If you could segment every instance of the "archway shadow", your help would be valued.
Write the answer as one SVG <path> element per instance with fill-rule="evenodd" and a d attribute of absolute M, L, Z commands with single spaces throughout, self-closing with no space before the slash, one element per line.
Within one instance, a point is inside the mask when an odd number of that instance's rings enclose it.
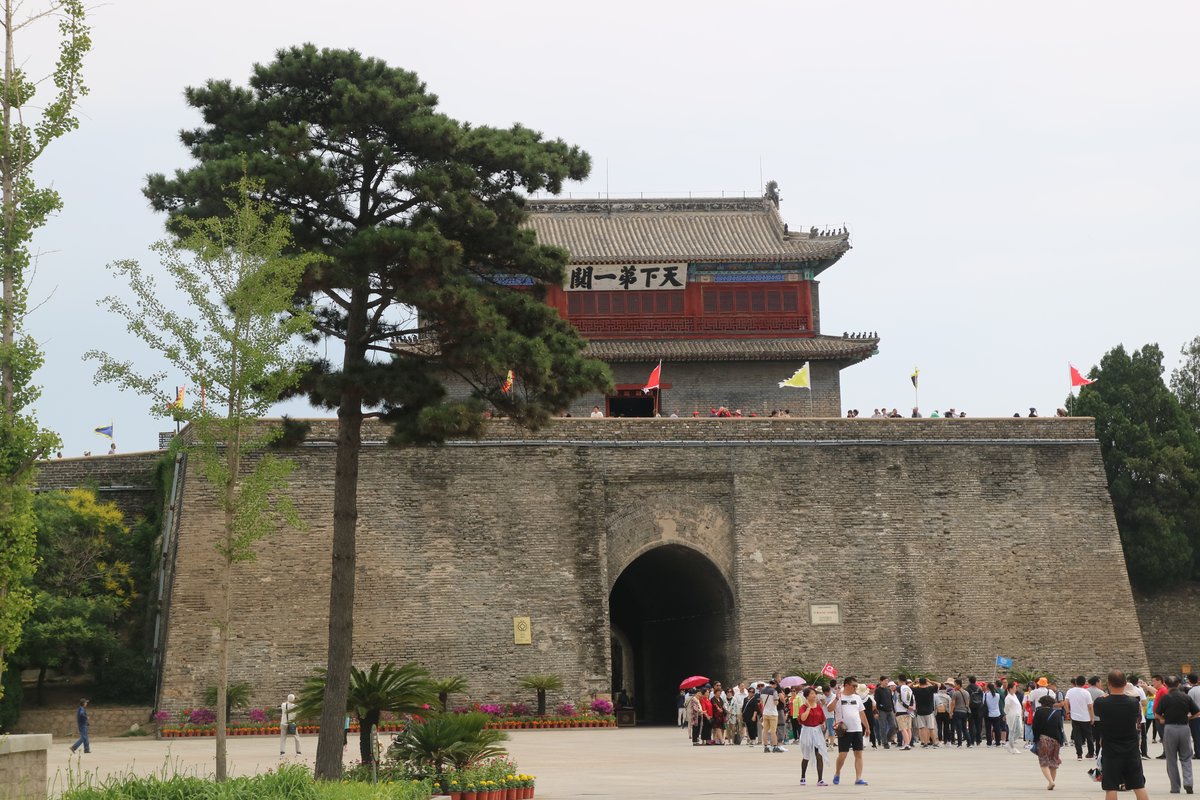
<path fill-rule="evenodd" d="M 676 721 L 676 703 L 679 683 L 688 676 L 702 674 L 715 679 L 728 681 L 732 640 L 733 594 L 716 565 L 699 552 L 685 546 L 666 544 L 648 551 L 629 564 L 615 582 L 609 596 L 610 623 L 614 629 L 613 696 L 622 688 L 632 695 L 639 721 L 670 724 Z M 633 649 L 632 658 L 623 653 L 625 646 Z M 632 664 L 633 676 L 623 674 L 628 668 Z"/>

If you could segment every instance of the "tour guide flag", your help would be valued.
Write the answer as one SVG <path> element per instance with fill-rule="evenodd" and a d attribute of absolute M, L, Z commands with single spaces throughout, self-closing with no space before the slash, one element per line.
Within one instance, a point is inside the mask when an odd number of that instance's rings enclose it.
<path fill-rule="evenodd" d="M 996 667 L 1007 669 L 1013 667 L 1013 659 L 1006 657 L 998 656 L 996 660 Z"/>
<path fill-rule="evenodd" d="M 1079 371 L 1079 370 L 1069 363 L 1071 387 L 1091 385 L 1095 380 L 1084 378 Z"/>
<path fill-rule="evenodd" d="M 809 370 L 810 363 L 808 361 L 788 379 L 779 383 L 780 388 L 787 387 L 806 388 L 811 390 Z"/>
<path fill-rule="evenodd" d="M 821 674 L 832 679 L 836 679 L 837 675 L 837 671 L 830 662 L 826 662 L 822 667 Z"/>
<path fill-rule="evenodd" d="M 914 370 L 910 377 L 914 389 L 918 387 L 919 369 L 914 367 Z"/>
<path fill-rule="evenodd" d="M 94 433 L 113 439 L 113 431 L 114 427 L 112 422 L 107 426 L 102 426 L 94 428 Z"/>
<path fill-rule="evenodd" d="M 514 382 L 514 372 L 510 368 L 507 372 L 506 378 L 501 388 L 502 393 L 506 394 L 510 394 L 512 390 Z"/>
<path fill-rule="evenodd" d="M 662 362 L 660 361 L 657 366 L 651 372 L 646 384 L 642 390 L 644 393 L 648 393 L 653 389 L 660 389 L 660 378 Z"/>

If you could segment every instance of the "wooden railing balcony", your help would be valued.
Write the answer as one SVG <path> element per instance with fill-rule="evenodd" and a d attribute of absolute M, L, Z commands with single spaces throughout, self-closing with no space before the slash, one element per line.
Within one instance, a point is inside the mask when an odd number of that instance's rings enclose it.
<path fill-rule="evenodd" d="M 679 316 L 590 316 L 574 317 L 569 320 L 583 335 L 592 338 L 646 338 L 663 334 L 676 334 L 710 336 L 724 334 L 742 335 L 761 334 L 812 334 L 808 315 L 770 315 L 734 314 L 726 316 L 705 316 L 701 317 Z"/>

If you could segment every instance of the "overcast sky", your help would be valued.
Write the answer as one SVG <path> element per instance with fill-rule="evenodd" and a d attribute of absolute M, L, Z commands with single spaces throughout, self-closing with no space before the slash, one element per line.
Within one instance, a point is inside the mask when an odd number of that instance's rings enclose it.
<path fill-rule="evenodd" d="M 122 289 L 105 266 L 116 258 L 142 258 L 164 229 L 140 193 L 146 174 L 189 165 L 177 132 L 200 122 L 183 101 L 183 88 L 216 77 L 246 83 L 252 63 L 269 61 L 277 48 L 304 42 L 357 50 L 418 73 L 451 116 L 479 124 L 524 124 L 583 147 L 593 156 L 593 175 L 569 192 L 618 195 L 761 193 L 760 178 L 780 182 L 783 218 L 793 227 L 848 225 L 854 249 L 821 277 L 823 332 L 879 331 L 880 354 L 843 372 L 843 408 L 912 407 L 910 372 L 919 365 L 923 411 L 954 406 L 978 417 L 1055 409 L 1067 396 L 1067 361 L 1086 371 L 1111 347 L 1160 343 L 1172 368 L 1182 344 L 1200 334 L 1197 222 L 1200 217 L 1200 2 L 864 2 L 522 2 L 208 1 L 110 0 L 91 12 L 95 48 L 89 57 L 81 129 L 57 143 L 37 165 L 36 177 L 60 190 L 66 207 L 35 239 L 40 258 L 30 328 L 46 349 L 39 418 L 62 435 L 67 456 L 108 449 L 92 428 L 113 421 L 120 451 L 152 449 L 168 423 L 150 416 L 146 400 L 93 382 L 95 367 L 80 358 L 91 346 L 156 367 L 159 363 L 95 300 Z M 45 74 L 54 29 L 47 25 L 16 43 L 30 74 Z M 316 415 L 295 403 L 289 413 Z"/>

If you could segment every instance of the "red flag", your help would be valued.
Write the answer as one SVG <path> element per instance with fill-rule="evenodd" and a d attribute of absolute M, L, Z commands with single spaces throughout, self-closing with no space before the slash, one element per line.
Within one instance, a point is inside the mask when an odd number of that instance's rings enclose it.
<path fill-rule="evenodd" d="M 511 394 L 514 382 L 514 373 L 512 369 L 508 369 L 505 380 L 501 387 L 502 394 Z"/>
<path fill-rule="evenodd" d="M 832 679 L 837 679 L 837 671 L 830 662 L 826 662 L 822 668 L 821 674 Z"/>
<path fill-rule="evenodd" d="M 648 393 L 653 389 L 660 389 L 660 376 L 662 363 L 661 359 L 657 366 L 652 371 L 645 386 L 641 389 L 644 393 Z"/>
<path fill-rule="evenodd" d="M 1091 385 L 1095 380 L 1084 378 L 1079 371 L 1079 370 L 1069 363 L 1071 387 Z"/>

